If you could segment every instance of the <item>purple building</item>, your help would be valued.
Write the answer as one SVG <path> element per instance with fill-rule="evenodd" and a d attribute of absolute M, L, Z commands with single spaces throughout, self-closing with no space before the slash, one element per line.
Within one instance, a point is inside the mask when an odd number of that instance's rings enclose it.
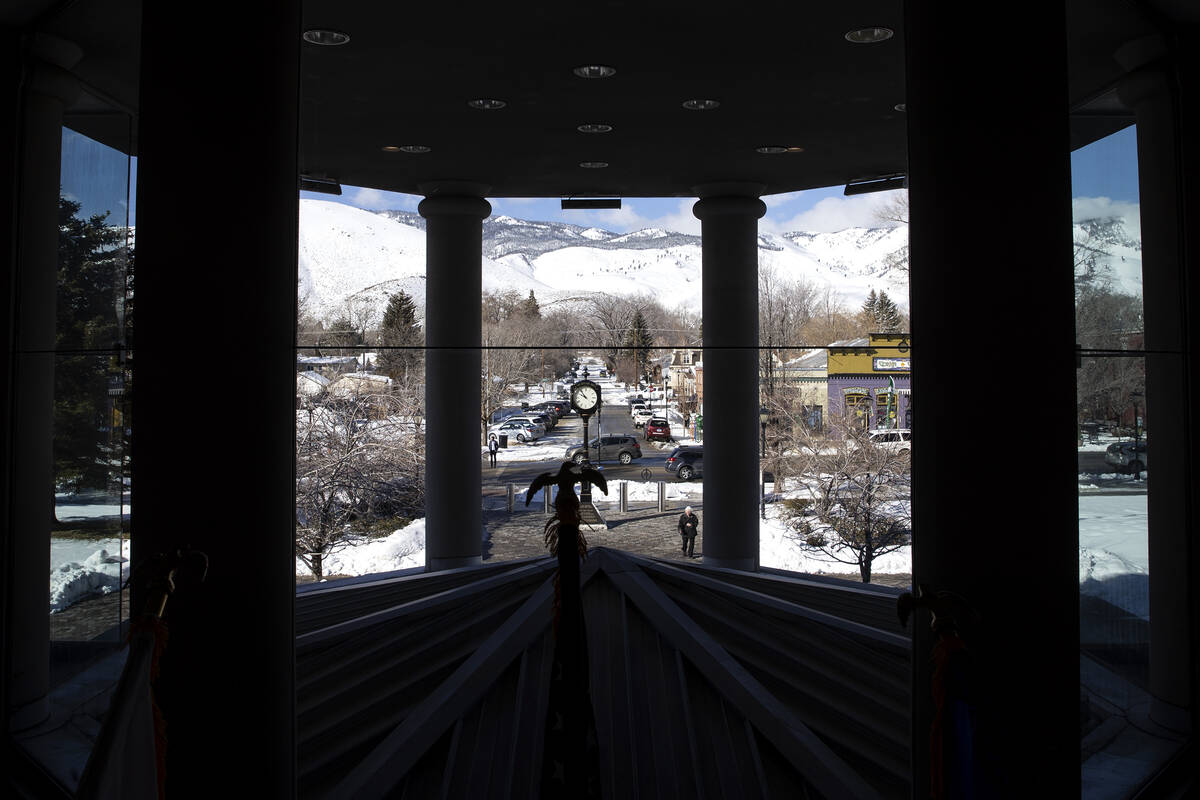
<path fill-rule="evenodd" d="M 908 333 L 895 332 L 891 333 L 872 333 L 867 337 L 835 342 L 829 345 L 828 374 L 828 405 L 831 419 L 847 418 L 863 429 L 912 428 L 911 363 L 911 337 Z"/>

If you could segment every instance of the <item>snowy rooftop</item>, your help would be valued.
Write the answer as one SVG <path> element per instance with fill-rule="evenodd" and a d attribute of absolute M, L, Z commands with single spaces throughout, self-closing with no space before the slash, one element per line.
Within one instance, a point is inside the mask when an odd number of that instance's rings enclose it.
<path fill-rule="evenodd" d="M 355 363 L 358 361 L 357 356 L 297 356 L 297 363 L 304 365 L 329 365 Z"/>
<path fill-rule="evenodd" d="M 798 369 L 817 369 L 826 368 L 828 361 L 828 351 L 823 348 L 819 348 L 810 350 L 795 358 L 784 363 L 786 367 Z"/>

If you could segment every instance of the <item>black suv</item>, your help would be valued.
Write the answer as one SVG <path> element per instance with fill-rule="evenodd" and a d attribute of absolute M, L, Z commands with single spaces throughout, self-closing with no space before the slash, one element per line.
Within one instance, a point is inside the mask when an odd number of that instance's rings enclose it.
<path fill-rule="evenodd" d="M 683 445 L 675 448 L 667 459 L 665 465 L 666 471 L 676 473 L 680 480 L 688 481 L 695 477 L 703 477 L 703 445 Z"/>
<path fill-rule="evenodd" d="M 568 401 L 558 400 L 546 400 L 530 406 L 534 410 L 554 410 L 559 418 L 563 417 L 572 412 Z"/>

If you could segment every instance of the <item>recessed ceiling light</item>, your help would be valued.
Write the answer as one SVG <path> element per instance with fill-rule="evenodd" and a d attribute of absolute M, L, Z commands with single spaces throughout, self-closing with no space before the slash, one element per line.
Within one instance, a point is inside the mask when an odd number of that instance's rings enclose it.
<path fill-rule="evenodd" d="M 430 146 L 411 144 L 410 145 L 394 146 L 396 145 L 383 146 L 381 149 L 386 152 L 401 152 L 415 154 L 427 153 L 431 150 Z"/>
<path fill-rule="evenodd" d="M 314 29 L 305 31 L 301 37 L 306 41 L 313 44 L 327 46 L 332 46 L 343 45 L 349 42 L 350 38 L 348 34 L 338 31 L 323 29 Z"/>
<path fill-rule="evenodd" d="M 617 73 L 615 67 L 604 65 L 583 65 L 573 69 L 573 73 L 578 77 L 591 79 L 611 77 Z"/>
<path fill-rule="evenodd" d="M 772 146 L 762 146 L 756 148 L 756 152 L 762 154 L 779 154 L 788 152 L 788 147 L 779 145 L 774 145 Z"/>
<path fill-rule="evenodd" d="M 899 103 L 894 106 L 894 110 L 901 112 L 906 112 L 906 103 Z"/>
<path fill-rule="evenodd" d="M 586 133 L 606 133 L 612 131 L 612 126 L 604 123 L 586 123 L 578 126 L 576 130 Z"/>
<path fill-rule="evenodd" d="M 890 29 L 882 27 L 868 27 L 860 29 L 852 30 L 845 34 L 845 39 L 850 42 L 863 44 L 866 43 L 877 43 L 892 38 L 894 31 Z"/>
<path fill-rule="evenodd" d="M 610 163 L 603 161 L 586 161 L 580 162 L 579 166 L 586 169 L 599 169 L 608 167 Z"/>
<path fill-rule="evenodd" d="M 721 103 L 714 99 L 690 99 L 682 103 L 683 108 L 691 110 L 710 110 L 718 108 Z"/>
<path fill-rule="evenodd" d="M 508 104 L 505 101 L 493 98 L 478 98 L 468 101 L 469 106 L 476 109 L 489 110 L 495 110 L 503 108 Z"/>

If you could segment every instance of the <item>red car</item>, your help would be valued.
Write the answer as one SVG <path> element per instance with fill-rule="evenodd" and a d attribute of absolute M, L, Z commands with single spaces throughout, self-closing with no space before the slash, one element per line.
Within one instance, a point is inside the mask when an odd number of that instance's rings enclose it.
<path fill-rule="evenodd" d="M 655 417 L 647 421 L 645 425 L 645 439 L 649 441 L 657 439 L 664 441 L 671 441 L 670 427 L 668 421 L 664 418 Z"/>

